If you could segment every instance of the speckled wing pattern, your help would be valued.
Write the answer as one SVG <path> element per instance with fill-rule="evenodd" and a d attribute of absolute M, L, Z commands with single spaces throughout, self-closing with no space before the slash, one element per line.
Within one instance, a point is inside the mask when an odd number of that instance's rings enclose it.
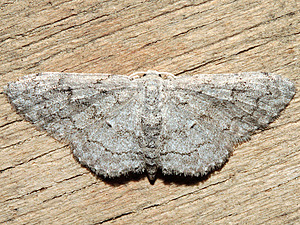
<path fill-rule="evenodd" d="M 114 177 L 131 172 L 143 172 L 145 167 L 142 157 L 141 150 L 138 145 L 134 134 L 139 132 L 138 124 L 139 120 L 135 112 L 139 110 L 139 106 L 135 95 L 138 94 L 135 84 L 125 76 L 98 74 L 79 74 L 57 73 L 41 73 L 26 76 L 17 82 L 8 84 L 7 94 L 13 106 L 29 121 L 38 127 L 48 132 L 54 137 L 59 140 L 66 140 L 70 145 L 73 153 L 80 163 L 88 167 L 97 174 L 110 177 Z"/>
<path fill-rule="evenodd" d="M 168 91 L 169 98 L 166 105 L 167 109 L 164 119 L 164 125 L 161 134 L 165 136 L 161 151 L 161 166 L 164 174 L 182 174 L 194 176 L 205 175 L 209 172 L 223 165 L 230 155 L 235 145 L 241 142 L 249 140 L 251 134 L 258 129 L 263 129 L 277 117 L 290 101 L 295 93 L 294 85 L 289 80 L 273 74 L 254 72 L 252 73 L 226 74 L 202 74 L 194 76 L 179 77 L 174 80 Z"/>
<path fill-rule="evenodd" d="M 65 140 L 69 143 L 74 154 L 80 163 L 88 167 L 97 174 L 106 177 L 117 177 L 131 173 L 141 173 L 146 170 L 150 181 L 155 181 L 157 170 L 161 169 L 164 174 L 172 174 L 194 176 L 203 176 L 223 165 L 230 155 L 235 145 L 248 139 L 255 130 L 264 128 L 275 119 L 291 100 L 295 93 L 295 87 L 289 80 L 274 74 L 256 72 L 250 73 L 228 74 L 204 74 L 192 76 L 180 76 L 176 77 L 169 74 L 153 71 L 149 71 L 136 76 L 130 76 L 98 74 L 45 73 L 29 75 L 16 82 L 8 84 L 6 93 L 11 103 L 26 119 L 49 133 L 58 140 Z"/>

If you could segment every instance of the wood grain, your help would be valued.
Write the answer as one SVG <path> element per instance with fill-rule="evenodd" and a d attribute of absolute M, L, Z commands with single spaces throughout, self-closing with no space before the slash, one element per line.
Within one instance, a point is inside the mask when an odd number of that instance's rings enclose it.
<path fill-rule="evenodd" d="M 129 74 L 150 69 L 180 74 L 216 73 L 258 71 L 274 72 L 291 79 L 299 91 L 300 85 L 300 6 L 297 0 L 234 1 L 230 0 L 170 1 L 78 1 L 74 0 L 64 1 L 12 1 L 0 2 L 0 77 L 0 224 L 275 224 L 300 224 L 299 202 L 300 96 L 298 92 L 284 112 L 268 129 L 253 136 L 252 140 L 237 147 L 229 161 L 224 167 L 206 179 L 189 179 L 160 176 L 154 185 L 150 185 L 145 175 L 112 181 L 104 181 L 97 178 L 75 161 L 68 147 L 34 128 L 30 123 L 23 120 L 11 107 L 3 93 L 3 88 L 7 82 L 15 80 L 24 75 L 44 71 L 60 71 L 71 72 Z"/>

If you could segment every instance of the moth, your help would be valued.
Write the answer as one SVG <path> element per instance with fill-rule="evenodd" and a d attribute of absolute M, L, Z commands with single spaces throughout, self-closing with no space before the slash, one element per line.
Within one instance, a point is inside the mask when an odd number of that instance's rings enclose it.
<path fill-rule="evenodd" d="M 154 183 L 158 169 L 167 175 L 203 176 L 222 166 L 230 156 L 235 145 L 248 140 L 255 130 L 267 128 L 268 124 L 275 120 L 295 95 L 295 88 L 292 82 L 275 74 L 258 72 L 231 74 L 202 74 L 191 76 L 175 76 L 167 72 L 148 71 L 135 73 L 130 76 L 105 74 L 53 73 L 41 73 L 29 75 L 7 85 L 6 94 L 9 100 L 16 110 L 37 127 L 42 129 L 58 140 L 64 140 L 69 144 L 74 155 L 81 164 L 89 168 L 98 175 L 111 178 L 132 173 L 142 173 L 146 171 L 150 182 Z"/>

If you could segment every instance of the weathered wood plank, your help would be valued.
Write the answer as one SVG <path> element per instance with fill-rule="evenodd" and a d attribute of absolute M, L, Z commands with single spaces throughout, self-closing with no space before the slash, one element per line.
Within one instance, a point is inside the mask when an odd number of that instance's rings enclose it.
<path fill-rule="evenodd" d="M 192 181 L 160 177 L 152 187 L 145 176 L 130 178 L 126 181 L 104 182 L 93 175 L 74 160 L 68 147 L 37 130 L 14 112 L 3 93 L 3 88 L 6 83 L 26 74 L 44 71 L 89 72 L 125 74 L 151 69 L 179 74 L 216 73 L 247 71 L 264 71 L 278 73 L 294 81 L 298 90 L 300 86 L 299 54 L 300 50 L 300 9 L 297 0 L 287 1 L 270 0 L 262 1 L 231 0 L 199 1 L 64 1 L 25 1 L 0 2 L 0 77 L 0 223 L 7 224 L 71 224 L 145 224 L 149 223 L 156 224 L 294 224 L 299 223 L 299 196 L 300 100 L 298 92 L 284 113 L 268 129 L 253 136 L 252 140 L 239 146 L 225 166 L 205 180 Z"/>

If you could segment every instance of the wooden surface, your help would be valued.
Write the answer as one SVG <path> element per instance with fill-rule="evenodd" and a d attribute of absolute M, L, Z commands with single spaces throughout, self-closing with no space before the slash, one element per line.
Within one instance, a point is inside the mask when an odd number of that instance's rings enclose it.
<path fill-rule="evenodd" d="M 268 129 L 253 136 L 252 140 L 237 147 L 229 161 L 224 167 L 206 179 L 193 180 L 160 176 L 154 185 L 150 185 L 145 176 L 133 177 L 123 180 L 108 182 L 98 179 L 74 160 L 69 148 L 35 128 L 14 112 L 3 93 L 3 87 L 7 82 L 16 80 L 23 75 L 44 71 L 87 72 L 126 74 L 150 69 L 178 74 L 186 74 L 258 71 L 274 72 L 291 79 L 299 91 L 300 85 L 300 4 L 298 0 L 280 0 L 250 1 L 246 0 L 158 1 L 78 1 L 74 0 L 20 1 L 1 1 L 0 10 L 0 93 L 0 224 L 224 224 L 300 224 L 299 202 L 300 94 L 296 95 L 282 115 Z"/>

